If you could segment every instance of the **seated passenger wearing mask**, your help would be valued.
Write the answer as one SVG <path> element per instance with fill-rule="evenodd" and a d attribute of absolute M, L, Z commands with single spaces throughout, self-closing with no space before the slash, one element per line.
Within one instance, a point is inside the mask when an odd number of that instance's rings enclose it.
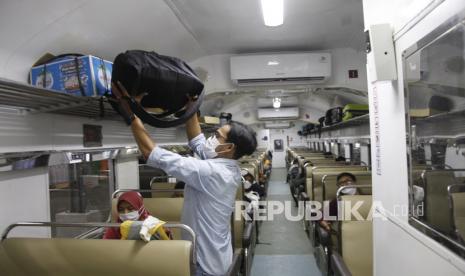
<path fill-rule="evenodd" d="M 192 228 L 196 235 L 197 241 L 196 255 L 197 263 L 196 275 L 224 275 L 232 264 L 233 254 L 230 225 L 231 217 L 234 208 L 237 188 L 241 181 L 241 171 L 237 160 L 243 156 L 252 154 L 256 149 L 257 145 L 256 134 L 250 127 L 239 122 L 231 121 L 215 131 L 214 135 L 206 139 L 202 133 L 197 116 L 192 116 L 186 123 L 186 129 L 189 146 L 200 159 L 189 157 L 185 157 L 161 148 L 152 139 L 141 120 L 134 115 L 128 103 L 129 95 L 125 89 L 119 84 L 112 84 L 112 92 L 119 101 L 120 108 L 132 119 L 131 128 L 140 151 L 147 161 L 147 165 L 159 168 L 181 181 L 185 182 L 184 197 L 184 202 L 181 222 Z M 190 240 L 190 236 L 183 232 L 183 238 Z M 142 97 L 137 97 L 135 101 L 141 101 Z"/>
<path fill-rule="evenodd" d="M 137 221 L 143 221 L 150 216 L 149 212 L 145 208 L 143 203 L 143 199 L 140 193 L 132 191 L 128 191 L 121 194 L 118 198 L 116 206 L 118 214 L 117 222 L 121 223 L 128 220 Z M 121 234 L 119 228 L 107 228 L 104 234 L 103 239 L 121 239 Z"/>
<path fill-rule="evenodd" d="M 338 189 L 341 187 L 349 185 L 356 185 L 356 179 L 355 175 L 352 174 L 347 172 L 343 172 L 337 176 L 337 183 Z M 334 216 L 335 218 L 338 214 L 338 202 L 337 198 L 335 198 L 329 202 L 329 216 Z M 353 195 L 358 194 L 358 189 L 354 187 L 350 187 L 343 190 L 342 193 L 346 195 Z M 323 220 L 319 221 L 320 226 L 324 228 L 326 231 L 330 232 L 331 230 L 331 221 L 330 221 Z"/>

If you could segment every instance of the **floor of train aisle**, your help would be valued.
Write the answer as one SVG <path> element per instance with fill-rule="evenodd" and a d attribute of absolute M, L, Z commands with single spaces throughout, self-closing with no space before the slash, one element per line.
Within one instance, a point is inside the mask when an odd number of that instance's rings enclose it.
<path fill-rule="evenodd" d="M 256 246 L 251 275 L 254 276 L 267 276 L 282 275 L 305 276 L 311 275 L 320 276 L 321 274 L 317 267 L 314 257 L 312 253 L 313 249 L 300 221 L 291 221 L 286 219 L 284 213 L 275 215 L 273 221 L 263 221 L 260 227 L 259 239 L 260 243 Z M 270 201 L 291 202 L 292 210 L 292 215 L 297 215 L 297 209 L 294 205 L 286 179 L 286 170 L 283 168 L 274 168 L 269 183 L 268 195 L 267 200 Z"/>

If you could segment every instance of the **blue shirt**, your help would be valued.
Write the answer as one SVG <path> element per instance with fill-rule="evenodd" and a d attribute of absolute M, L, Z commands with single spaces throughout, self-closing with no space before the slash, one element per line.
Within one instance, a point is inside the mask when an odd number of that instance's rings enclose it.
<path fill-rule="evenodd" d="M 236 160 L 220 158 L 202 160 L 191 157 L 184 157 L 156 146 L 147 160 L 148 165 L 162 169 L 167 173 L 186 183 L 184 193 L 184 202 L 181 222 L 191 227 L 197 236 L 197 261 L 205 272 L 212 275 L 222 275 L 226 273 L 232 262 L 233 253 L 232 248 L 230 223 L 235 201 L 236 193 L 240 179 L 240 169 Z M 201 158 L 206 157 L 203 150 L 206 141 L 205 136 L 201 134 L 189 141 L 190 148 Z"/>

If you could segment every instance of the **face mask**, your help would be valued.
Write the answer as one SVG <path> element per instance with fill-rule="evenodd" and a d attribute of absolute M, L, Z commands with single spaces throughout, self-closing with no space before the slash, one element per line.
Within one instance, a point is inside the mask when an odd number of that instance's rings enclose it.
<path fill-rule="evenodd" d="M 215 151 L 216 147 L 220 145 L 220 143 L 215 136 L 210 136 L 206 141 L 204 148 L 204 152 L 206 156 L 207 159 L 211 159 L 217 157 L 218 153 Z"/>
<path fill-rule="evenodd" d="M 134 221 L 139 219 L 139 215 L 138 211 L 134 211 L 124 214 L 119 214 L 119 219 L 120 217 L 121 221 L 125 221 L 129 220 Z"/>
<path fill-rule="evenodd" d="M 346 195 L 355 195 L 357 191 L 357 188 L 353 187 L 348 187 L 350 188 L 346 188 L 342 190 L 342 193 Z"/>
<path fill-rule="evenodd" d="M 244 185 L 244 189 L 247 190 L 251 188 L 252 184 L 250 181 L 246 180 L 243 185 Z"/>

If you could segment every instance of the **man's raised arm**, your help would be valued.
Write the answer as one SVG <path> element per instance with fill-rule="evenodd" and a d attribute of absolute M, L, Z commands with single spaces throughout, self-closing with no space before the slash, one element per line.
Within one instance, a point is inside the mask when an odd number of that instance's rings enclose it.
<path fill-rule="evenodd" d="M 134 116 L 128 102 L 123 98 L 130 96 L 122 84 L 118 82 L 118 84 L 112 83 L 112 92 L 120 102 L 124 112 L 130 117 L 132 118 L 131 128 L 137 144 L 139 149 L 147 161 L 150 154 L 156 145 L 147 131 L 145 127 L 140 119 Z M 137 102 L 141 100 L 141 97 L 136 97 Z"/>
<path fill-rule="evenodd" d="M 188 140 L 189 141 L 201 134 L 201 129 L 197 114 L 194 114 L 186 123 L 186 132 Z"/>

